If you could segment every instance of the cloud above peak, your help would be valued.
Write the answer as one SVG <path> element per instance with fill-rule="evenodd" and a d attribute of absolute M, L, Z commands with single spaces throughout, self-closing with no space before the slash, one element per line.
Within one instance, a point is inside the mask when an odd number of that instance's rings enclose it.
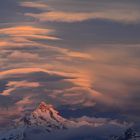
<path fill-rule="evenodd" d="M 96 19 L 102 20 L 106 20 L 113 21 L 126 24 L 130 23 L 131 24 L 135 24 L 140 22 L 139 10 L 137 7 L 137 5 L 128 3 L 128 4 L 117 2 L 106 2 L 109 4 L 107 4 L 103 2 L 92 1 L 82 2 L 78 3 L 78 2 L 68 2 L 66 3 L 62 1 L 59 2 L 61 3 L 57 3 L 57 7 L 54 3 L 56 2 L 52 2 L 48 1 L 48 3 L 39 1 L 33 2 L 29 1 L 31 2 L 21 2 L 20 5 L 21 6 L 30 8 L 31 7 L 42 10 L 43 11 L 37 12 L 39 13 L 25 12 L 25 16 L 33 17 L 33 18 L 37 19 L 42 22 L 64 22 L 68 23 L 81 22 L 89 20 L 98 20 Z M 62 7 L 66 5 L 62 5 L 65 4 L 67 5 L 68 9 Z M 79 8 L 75 8 L 74 4 L 79 6 Z M 83 7 L 83 5 L 87 5 L 87 7 Z M 81 6 L 81 11 L 80 9 Z"/>
<path fill-rule="evenodd" d="M 43 10 L 43 9 L 45 10 L 50 7 L 47 5 L 47 4 L 40 1 L 33 2 L 31 1 L 28 1 L 20 3 L 20 6 L 32 8 L 37 8 Z"/>
<path fill-rule="evenodd" d="M 21 68 L 19 69 L 8 70 L 6 71 L 0 72 L 0 82 L 4 82 L 0 86 L 1 89 L 0 94 L 0 99 L 3 98 L 5 99 L 4 103 L 0 105 L 0 110 L 8 108 L 7 114 L 6 115 L 6 111 L 1 111 L 0 114 L 3 118 L 4 117 L 9 114 L 11 118 L 15 115 L 20 116 L 21 112 L 25 112 L 29 110 L 26 108 L 33 108 L 39 103 L 44 100 L 58 107 L 62 105 L 67 105 L 75 108 L 80 107 L 90 107 L 95 105 L 95 100 L 98 95 L 94 90 L 89 90 L 89 88 L 83 86 L 78 83 L 76 85 L 76 83 L 75 79 L 79 78 L 75 76 L 71 74 L 59 72 L 57 71 L 55 72 L 44 69 L 38 68 Z M 10 103 L 12 103 L 12 107 L 11 105 Z M 16 112 L 13 111 L 16 110 Z"/>
<path fill-rule="evenodd" d="M 40 21 L 44 21 L 57 22 L 68 22 L 66 23 L 80 22 L 88 20 L 92 20 L 97 19 L 107 20 L 119 22 L 124 23 L 135 23 L 140 22 L 140 17 L 138 13 L 139 12 L 131 12 L 128 10 L 129 11 L 124 11 L 108 10 L 109 11 L 92 12 L 74 12 L 57 11 L 53 11 L 47 12 L 36 14 L 31 13 L 27 13 L 24 15 L 36 18 Z M 129 13 L 129 17 L 128 15 Z"/>
<path fill-rule="evenodd" d="M 130 120 L 137 121 L 139 112 L 139 100 L 140 67 L 140 38 L 140 2 L 137 0 L 105 0 L 25 0 L 0 0 L 0 30 L 0 114 L 1 116 L 1 110 L 5 109 L 4 113 L 6 114 L 7 108 L 12 106 L 12 108 L 8 108 L 9 114 L 17 115 L 16 108 L 20 112 L 25 110 L 26 103 L 28 104 L 30 109 L 36 104 L 43 100 L 45 100 L 65 110 L 67 116 L 71 113 L 78 116 L 80 114 L 108 116 L 120 118 L 124 118 L 125 117 Z"/>
<path fill-rule="evenodd" d="M 54 32 L 53 30 L 49 29 L 36 27 L 30 26 L 15 26 L 13 27 L 2 28 L 1 27 L 0 32 L 2 35 L 6 35 L 8 40 L 11 41 L 18 43 L 21 43 L 26 41 L 28 42 L 33 39 L 44 39 L 53 40 L 57 40 L 58 38 L 48 35 L 53 32 Z M 2 47 L 2 44 L 1 45 Z"/>

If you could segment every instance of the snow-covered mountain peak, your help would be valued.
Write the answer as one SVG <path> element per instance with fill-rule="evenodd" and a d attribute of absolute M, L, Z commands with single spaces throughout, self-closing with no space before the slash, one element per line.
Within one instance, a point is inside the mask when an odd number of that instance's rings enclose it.
<path fill-rule="evenodd" d="M 53 106 L 49 104 L 46 104 L 46 103 L 42 101 L 36 110 L 40 110 L 41 112 L 45 112 L 51 110 L 49 109 L 53 109 Z"/>
<path fill-rule="evenodd" d="M 33 120 L 38 121 L 40 120 L 41 122 L 41 120 L 45 122 L 55 123 L 59 124 L 57 123 L 63 124 L 64 121 L 65 123 L 65 119 L 59 115 L 58 111 L 55 110 L 53 106 L 45 103 L 46 102 L 41 102 L 39 106 L 31 113 L 30 118 Z"/>
<path fill-rule="evenodd" d="M 15 128 L 9 131 L 7 134 L 7 132 L 1 137 L 0 135 L 0 140 L 23 140 L 29 131 L 32 132 L 37 131 L 42 132 L 45 134 L 53 132 L 60 130 L 63 130 L 68 129 L 75 126 L 75 123 L 66 119 L 59 115 L 58 111 L 55 110 L 53 106 L 45 103 L 46 102 L 41 102 L 37 108 L 34 111 L 27 115 L 27 114 L 22 117 L 16 121 Z"/>
<path fill-rule="evenodd" d="M 52 119 L 57 118 L 55 119 L 59 118 L 63 118 L 59 115 L 58 111 L 56 111 L 52 105 L 48 104 L 44 103 L 46 102 L 41 102 L 40 104 L 32 113 L 33 116 L 42 116 L 49 120 L 50 119 Z"/>
<path fill-rule="evenodd" d="M 17 126 L 35 127 L 41 127 L 45 128 L 49 132 L 53 130 L 64 129 L 70 126 L 71 124 L 71 122 L 70 122 L 66 119 L 59 115 L 58 111 L 55 110 L 53 106 L 45 103 L 46 102 L 41 102 L 37 108 L 32 112 L 28 115 L 26 115 L 20 119 L 19 120 L 17 123 Z"/>

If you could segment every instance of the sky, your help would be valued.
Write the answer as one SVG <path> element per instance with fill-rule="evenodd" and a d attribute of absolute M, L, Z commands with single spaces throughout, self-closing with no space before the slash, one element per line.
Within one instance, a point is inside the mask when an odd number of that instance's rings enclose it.
<path fill-rule="evenodd" d="M 54 105 L 66 117 L 96 116 L 127 121 L 131 123 L 137 128 L 140 121 L 140 101 L 140 58 L 140 0 L 89 0 L 1 0 L 0 3 L 0 124 L 4 124 L 9 125 L 12 119 L 33 108 L 43 100 Z"/>

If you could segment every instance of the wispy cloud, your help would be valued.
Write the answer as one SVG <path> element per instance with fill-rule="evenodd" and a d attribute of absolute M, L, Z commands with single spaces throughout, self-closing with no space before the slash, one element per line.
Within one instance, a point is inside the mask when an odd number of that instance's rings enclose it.
<path fill-rule="evenodd" d="M 10 38 L 8 39 L 14 40 L 16 42 L 21 41 L 25 41 L 27 39 L 39 39 L 43 38 L 41 39 L 57 40 L 58 38 L 48 35 L 49 34 L 54 31 L 50 29 L 38 28 L 40 27 L 26 26 L 14 26 L 16 27 L 12 27 L 4 28 L 0 29 L 0 33 L 4 35 L 6 35 Z M 10 37 L 11 37 L 13 38 L 11 39 Z"/>
<path fill-rule="evenodd" d="M 43 9 L 45 10 L 50 7 L 47 5 L 47 4 L 40 1 L 41 2 L 37 1 L 35 2 L 29 1 L 31 2 L 26 1 L 28 2 L 24 2 L 20 3 L 21 6 L 26 7 L 33 8 L 37 8 L 43 10 Z"/>
<path fill-rule="evenodd" d="M 58 11 L 44 12 L 39 14 L 27 13 L 24 15 L 29 16 L 39 19 L 40 21 L 44 21 L 59 22 L 66 22 L 71 23 L 76 22 L 80 22 L 88 20 L 97 19 L 109 20 L 118 22 L 127 23 L 136 23 L 140 22 L 140 17 L 138 12 L 136 11 L 130 12 L 129 10 L 123 11 L 109 10 L 104 11 L 98 12 L 99 11 L 93 12 L 84 13 L 82 12 L 72 12 Z"/>
<path fill-rule="evenodd" d="M 72 5 L 69 6 L 69 7 L 71 6 L 71 10 L 64 10 L 62 7 L 57 9 L 56 7 L 54 8 L 53 9 L 53 5 L 49 5 L 49 1 L 48 3 L 43 2 L 45 3 L 40 2 L 36 1 L 38 2 L 21 2 L 20 5 L 24 7 L 33 7 L 37 9 L 42 9 L 43 11 L 39 13 L 25 13 L 25 16 L 29 16 L 37 19 L 40 21 L 62 22 L 67 22 L 69 23 L 86 21 L 87 20 L 98 19 L 114 21 L 124 23 L 139 23 L 140 21 L 139 11 L 136 5 L 124 4 L 112 2 L 107 5 L 103 2 L 104 3 L 99 3 L 95 1 L 94 3 L 92 2 L 86 2 L 82 4 L 86 4 L 91 3 L 91 5 L 87 5 L 91 7 L 92 4 L 92 10 L 88 10 L 84 12 L 81 10 L 73 9 Z M 77 4 L 77 2 L 74 3 Z M 97 5 L 97 7 L 94 6 Z M 111 7 L 113 8 L 110 8 Z"/>
<path fill-rule="evenodd" d="M 31 61 L 38 60 L 39 59 L 39 55 L 37 54 L 29 53 L 27 52 L 15 51 L 11 53 L 8 57 L 8 59 L 11 59 L 11 61 L 16 61 L 20 59 L 22 59 L 19 61 L 23 61 L 21 60 L 26 61 L 24 60 L 29 61 L 33 60 Z"/>
<path fill-rule="evenodd" d="M 16 90 L 18 88 L 32 88 L 39 87 L 39 83 L 35 82 L 21 81 L 16 82 L 18 81 L 9 81 L 9 82 L 6 86 L 10 88 L 6 89 L 3 93 L 0 94 L 6 96 L 10 95 L 11 92 Z"/>
<path fill-rule="evenodd" d="M 111 112 L 115 110 L 115 117 L 119 114 L 124 115 L 127 109 L 130 112 L 137 112 L 130 115 L 137 117 L 139 104 L 139 91 L 140 71 L 139 62 L 140 46 L 139 41 L 140 17 L 139 2 L 130 0 L 106 0 L 85 0 L 78 1 L 70 0 L 33 0 L 27 1 L 9 0 L 0 1 L 0 14 L 0 99 L 0 106 L 3 108 L 8 106 L 12 106 L 7 113 L 10 117 L 17 114 L 16 109 L 20 109 L 17 111 L 24 111 L 26 104 L 30 106 L 38 103 L 42 100 L 45 100 L 57 106 L 68 105 L 73 109 L 77 108 L 84 109 L 87 107 L 92 107 L 97 110 L 93 113 L 103 112 Z M 7 109 L 2 112 L 0 107 L 0 114 L 6 114 Z M 121 114 L 118 110 L 122 110 L 124 114 Z M 84 113 L 88 113 L 87 109 Z"/>
<path fill-rule="evenodd" d="M 95 104 L 95 100 L 93 99 L 99 98 L 101 94 L 91 89 L 85 85 L 84 87 L 84 84 L 80 84 L 76 79 L 78 78 L 82 80 L 82 77 L 79 77 L 79 75 L 67 73 L 58 72 L 58 71 L 54 72 L 43 69 L 37 68 L 25 68 L 21 69 L 17 69 L 5 71 L 0 73 L 0 80 L 7 81 L 7 84 L 5 85 L 6 89 L 0 94 L 4 96 L 20 97 L 20 100 L 22 100 L 26 97 L 31 97 L 35 104 L 41 101 L 43 98 L 55 102 L 59 105 L 61 104 L 66 105 L 71 105 L 75 106 L 79 105 L 87 107 L 96 105 Z M 41 91 L 38 93 L 39 89 Z M 25 82 L 24 78 L 25 79 L 27 80 Z"/>

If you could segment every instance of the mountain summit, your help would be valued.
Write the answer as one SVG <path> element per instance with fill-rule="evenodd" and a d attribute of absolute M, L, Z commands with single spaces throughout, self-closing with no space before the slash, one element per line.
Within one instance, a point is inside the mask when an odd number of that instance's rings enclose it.
<path fill-rule="evenodd" d="M 40 132 L 46 135 L 48 133 L 49 133 L 61 130 L 65 130 L 76 126 L 76 123 L 72 121 L 68 120 L 64 118 L 59 115 L 58 111 L 56 111 L 52 105 L 48 104 L 44 103 L 46 102 L 41 102 L 37 108 L 32 112 L 28 115 L 25 115 L 25 116 L 21 118 L 16 121 L 15 128 L 7 132 L 2 134 L 2 136 L 0 136 L 0 140 L 21 140 L 28 139 L 27 137 L 31 135 L 35 136 L 34 135 L 34 132 Z"/>
<path fill-rule="evenodd" d="M 49 132 L 60 129 L 67 129 L 65 128 L 69 127 L 69 123 L 71 123 L 66 119 L 65 119 L 59 115 L 58 111 L 55 110 L 52 105 L 48 104 L 44 103 L 46 102 L 41 102 L 39 106 L 29 115 L 26 115 L 20 119 L 19 120 L 17 123 L 17 125 L 21 126 L 32 127 L 39 127 L 37 126 L 43 127 Z"/>

